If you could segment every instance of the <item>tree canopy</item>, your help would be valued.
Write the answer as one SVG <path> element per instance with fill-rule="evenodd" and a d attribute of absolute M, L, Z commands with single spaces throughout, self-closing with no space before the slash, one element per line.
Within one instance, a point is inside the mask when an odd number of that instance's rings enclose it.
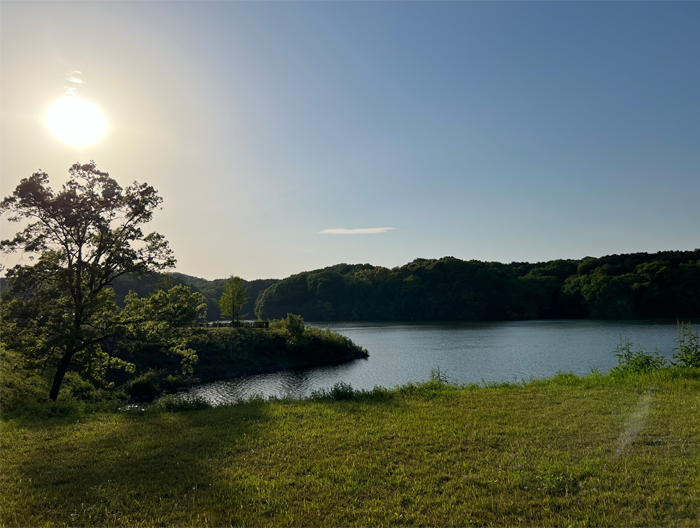
<path fill-rule="evenodd" d="M 241 310 L 248 300 L 246 295 L 247 287 L 243 279 L 236 276 L 231 276 L 224 284 L 224 289 L 219 301 L 219 306 L 221 315 L 231 317 L 232 321 L 238 321 L 242 317 L 246 317 L 246 314 L 241 315 Z"/>
<path fill-rule="evenodd" d="M 390 269 L 366 264 L 342 264 L 294 275 L 272 285 L 258 296 L 255 313 L 262 318 L 280 318 L 290 311 L 311 321 L 372 320 L 508 320 L 574 318 L 642 318 L 661 317 L 687 319 L 700 317 L 700 249 L 693 251 L 669 251 L 652 254 L 643 253 L 535 263 L 466 261 L 451 257 L 436 259 L 417 259 L 403 266 Z"/>
<path fill-rule="evenodd" d="M 156 232 L 144 234 L 143 229 L 163 201 L 152 186 L 135 182 L 124 188 L 92 162 L 85 164 L 74 164 L 69 170 L 70 178 L 57 193 L 50 187 L 48 174 L 40 171 L 22 180 L 12 194 L 0 201 L 0 213 L 8 215 L 10 222 L 26 222 L 25 226 L 13 238 L 0 242 L 2 252 L 22 251 L 32 263 L 17 265 L 7 271 L 7 289 L 2 303 L 3 339 L 9 347 L 21 352 L 39 367 L 56 369 L 49 397 L 56 400 L 65 375 L 70 367 L 79 369 L 86 378 L 96 379 L 108 368 L 131 368 L 129 363 L 110 355 L 109 343 L 121 339 L 134 343 L 143 341 L 160 342 L 169 352 L 182 356 L 184 368 L 197 358 L 195 352 L 186 348 L 181 330 L 194 324 L 204 309 L 202 297 L 182 285 L 142 300 L 134 294 L 127 296 L 125 308 L 116 307 L 112 285 L 117 278 L 127 275 L 140 277 L 174 267 L 175 260 L 166 240 Z"/>

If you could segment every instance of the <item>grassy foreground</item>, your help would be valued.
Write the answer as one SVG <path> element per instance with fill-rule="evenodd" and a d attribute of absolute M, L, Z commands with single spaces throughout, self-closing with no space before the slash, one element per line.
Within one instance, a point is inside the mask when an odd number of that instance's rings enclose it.
<path fill-rule="evenodd" d="M 521 385 L 456 388 L 439 382 L 360 394 L 335 394 L 349 399 L 340 402 L 329 398 L 295 402 L 251 402 L 234 406 L 179 413 L 148 411 L 89 413 L 73 410 L 64 416 L 23 416 L 3 419 L 0 494 L 1 526 L 124 526 L 183 525 L 322 526 L 375 525 L 700 526 L 700 374 L 677 370 L 619 379 L 598 374 L 582 378 L 565 375 Z"/>

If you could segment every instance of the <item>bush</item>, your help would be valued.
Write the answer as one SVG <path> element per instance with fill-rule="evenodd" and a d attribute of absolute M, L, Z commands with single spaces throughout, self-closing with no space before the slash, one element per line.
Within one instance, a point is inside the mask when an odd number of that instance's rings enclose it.
<path fill-rule="evenodd" d="M 690 322 L 686 324 L 681 321 L 678 325 L 678 337 L 675 341 L 677 345 L 674 351 L 678 350 L 678 354 L 673 354 L 673 358 L 677 361 L 671 364 L 675 367 L 681 367 L 700 368 L 700 341 L 697 330 L 694 332 Z"/>
<path fill-rule="evenodd" d="M 163 393 L 168 393 L 173 392 L 194 381 L 193 379 L 187 379 L 182 376 L 174 376 L 168 373 L 164 370 L 150 370 L 125 383 L 123 387 L 124 392 L 132 397 L 139 398 L 148 398 L 157 396 Z"/>
<path fill-rule="evenodd" d="M 347 384 L 343 382 L 338 382 L 329 389 L 324 389 L 316 390 L 311 392 L 310 399 L 318 400 L 321 399 L 331 399 L 336 401 L 345 400 L 350 400 L 363 391 L 355 391 L 350 384 Z"/>
<path fill-rule="evenodd" d="M 286 339 L 288 346 L 299 346 L 307 343 L 308 339 L 305 335 L 306 327 L 302 317 L 291 313 L 288 313 L 286 318 L 280 320 L 278 327 Z"/>
<path fill-rule="evenodd" d="M 109 385 L 106 386 L 98 380 L 91 380 L 83 378 L 78 372 L 70 371 L 65 376 L 61 390 L 61 397 L 70 398 L 80 401 L 94 403 L 111 401 L 119 399 L 119 395 L 114 392 Z"/>
<path fill-rule="evenodd" d="M 133 397 L 146 397 L 155 396 L 161 393 L 161 388 L 160 384 L 162 376 L 162 372 L 150 370 L 125 383 L 124 389 L 127 394 Z"/>
<path fill-rule="evenodd" d="M 341 361 L 356 358 L 369 356 L 367 350 L 358 346 L 350 339 L 332 330 L 328 326 L 324 329 L 305 325 L 302 317 L 294 314 L 288 313 L 285 319 L 271 321 L 270 326 L 271 331 L 285 340 L 288 352 L 296 354 L 300 352 L 308 356 L 318 356 L 319 354 L 327 359 L 334 357 Z"/>
<path fill-rule="evenodd" d="M 395 391 L 381 386 L 376 386 L 371 390 L 355 389 L 349 384 L 343 382 L 339 382 L 329 389 L 323 389 L 312 391 L 308 399 L 313 400 L 322 400 L 345 401 L 351 400 L 358 401 L 383 401 L 391 399 L 394 395 Z"/>
<path fill-rule="evenodd" d="M 343 382 L 337 382 L 330 390 L 329 395 L 332 399 L 337 401 L 342 400 L 349 400 L 353 398 L 355 394 L 355 392 L 351 385 Z"/>
<path fill-rule="evenodd" d="M 659 370 L 665 367 L 666 363 L 665 357 L 661 356 L 657 349 L 653 355 L 646 352 L 640 347 L 635 351 L 632 351 L 632 344 L 628 338 L 620 336 L 620 342 L 614 350 L 614 354 L 618 359 L 618 366 L 611 368 L 611 374 L 616 375 L 639 374 L 646 373 Z"/>
<path fill-rule="evenodd" d="M 159 412 L 168 412 L 173 413 L 195 411 L 212 408 L 212 405 L 208 401 L 201 397 L 188 397 L 181 395 L 172 394 L 161 397 L 155 402 L 151 406 L 149 410 Z"/>

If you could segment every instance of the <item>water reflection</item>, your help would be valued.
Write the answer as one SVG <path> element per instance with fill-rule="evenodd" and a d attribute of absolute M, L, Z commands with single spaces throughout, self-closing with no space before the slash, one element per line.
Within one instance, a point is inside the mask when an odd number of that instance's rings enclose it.
<path fill-rule="evenodd" d="M 676 334 L 676 321 L 530 321 L 525 322 L 468 323 L 333 323 L 331 328 L 348 337 L 370 352 L 370 358 L 335 366 L 272 373 L 216 382 L 191 389 L 190 394 L 204 397 L 214 405 L 245 399 L 255 395 L 300 398 L 307 396 L 314 390 L 327 389 L 341 381 L 361 389 L 371 389 L 375 386 L 391 387 L 410 382 L 429 380 L 431 370 L 439 368 L 452 381 L 459 383 L 501 381 L 513 381 L 553 375 L 560 371 L 584 374 L 595 368 L 606 371 L 618 362 L 612 353 L 622 334 L 648 351 L 658 348 L 667 358 L 671 358 Z"/>

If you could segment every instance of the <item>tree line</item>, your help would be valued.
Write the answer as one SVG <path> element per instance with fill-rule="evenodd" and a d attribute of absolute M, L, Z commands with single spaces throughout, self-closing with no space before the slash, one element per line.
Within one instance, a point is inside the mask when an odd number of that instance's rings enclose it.
<path fill-rule="evenodd" d="M 230 313 L 223 313 L 219 303 L 224 292 L 227 279 L 209 280 L 176 272 L 164 274 L 152 274 L 142 277 L 127 275 L 117 278 L 112 285 L 115 292 L 115 298 L 117 306 L 123 306 L 126 297 L 130 291 L 134 291 L 141 297 L 147 296 L 168 285 L 180 285 L 188 287 L 192 292 L 201 293 L 204 299 L 208 321 L 216 321 L 230 318 Z M 242 305 L 239 310 L 241 318 L 255 318 L 255 304 L 260 292 L 279 281 L 278 279 L 259 279 L 248 281 L 241 278 L 247 300 Z"/>
<path fill-rule="evenodd" d="M 445 257 L 440 259 L 417 259 L 403 266 L 390 269 L 367 264 L 355 265 L 342 264 L 290 276 L 261 291 L 256 302 L 256 315 L 261 318 L 278 318 L 289 312 L 296 313 L 311 321 L 511 320 L 577 318 L 616 319 L 643 318 L 670 318 L 687 319 L 700 317 L 700 248 L 693 251 L 671 251 L 614 255 L 576 260 L 558 260 L 536 263 L 515 262 L 508 264 Z"/>
<path fill-rule="evenodd" d="M 589 318 L 600 319 L 667 318 L 687 319 L 700 317 L 700 248 L 693 251 L 674 251 L 626 254 L 532 263 L 502 263 L 444 257 L 440 259 L 417 259 L 403 266 L 391 269 L 367 264 L 340 264 L 321 269 L 299 273 L 284 279 L 263 279 L 243 282 L 247 299 L 240 312 L 249 318 L 278 319 L 289 313 L 299 314 L 309 321 L 512 320 Z M 207 280 L 179 273 L 170 273 L 167 279 L 175 285 L 182 284 L 203 295 L 209 321 L 223 319 L 219 304 L 227 279 Z M 132 289 L 143 297 L 156 290 L 163 276 L 152 275 L 144 278 L 121 277 L 113 283 L 118 305 Z"/>

